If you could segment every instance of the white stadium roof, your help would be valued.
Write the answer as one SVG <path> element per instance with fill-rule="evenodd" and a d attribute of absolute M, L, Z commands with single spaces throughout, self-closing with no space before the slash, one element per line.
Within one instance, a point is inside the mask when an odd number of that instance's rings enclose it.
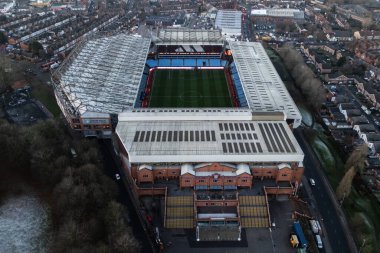
<path fill-rule="evenodd" d="M 129 120 L 130 111 L 119 114 L 119 122 L 116 129 L 118 135 L 129 155 L 129 161 L 133 163 L 152 163 L 175 162 L 183 163 L 200 162 L 302 162 L 304 155 L 289 127 L 285 121 L 263 121 L 241 120 L 220 120 L 213 118 L 206 120 L 199 120 L 198 116 L 192 116 L 191 113 L 181 112 L 186 119 L 182 121 L 180 116 L 177 120 L 168 120 L 156 118 L 151 119 L 151 113 L 140 112 L 145 118 Z"/>
<path fill-rule="evenodd" d="M 206 30 L 200 29 L 178 28 L 168 28 L 166 29 L 161 29 L 158 34 L 158 36 L 155 40 L 155 45 L 224 45 L 224 39 L 221 34 L 219 30 Z"/>
<path fill-rule="evenodd" d="M 73 50 L 72 54 L 53 75 L 53 80 L 60 80 L 56 87 L 56 95 L 61 103 L 72 115 L 98 118 L 101 113 L 108 114 L 113 113 L 117 114 L 123 111 L 128 110 L 119 115 L 119 124 L 126 122 L 148 122 L 171 121 L 175 116 L 175 121 L 185 121 L 190 117 L 200 122 L 215 121 L 234 121 L 275 120 L 273 115 L 281 111 L 286 115 L 282 119 L 294 119 L 293 127 L 298 127 L 301 122 L 301 115 L 299 111 L 261 44 L 256 42 L 229 42 L 229 44 L 249 108 L 138 108 L 132 109 L 137 97 L 151 41 L 150 39 L 124 34 L 119 34 L 113 36 L 90 39 Z M 181 29 L 170 29 L 160 30 L 156 43 L 163 45 L 212 45 L 226 43 L 219 30 Z M 275 119 L 280 121 L 280 116 Z M 268 117 L 272 112 L 272 116 Z"/>
<path fill-rule="evenodd" d="M 263 112 L 267 112 L 284 111 L 288 119 L 294 119 L 294 127 L 297 127 L 301 122 L 302 117 L 297 107 L 269 58 L 262 45 L 256 42 L 230 42 L 229 44 L 240 79 L 247 100 L 250 108 L 254 111 Z"/>
<path fill-rule="evenodd" d="M 216 17 L 215 24 L 215 28 L 218 28 L 222 30 L 222 34 L 239 36 L 241 35 L 242 21 L 242 13 L 241 11 L 233 10 L 219 10 Z"/>
<path fill-rule="evenodd" d="M 114 113 L 118 113 L 127 108 L 132 107 L 136 99 L 138 90 L 146 60 L 150 44 L 150 39 L 143 38 L 124 34 L 119 34 L 111 37 L 104 37 L 92 40 L 85 43 L 78 53 L 70 58 L 71 63 L 65 70 L 61 75 L 59 88 L 61 94 L 64 94 L 76 111 L 82 114 L 88 111 L 95 112 Z"/>

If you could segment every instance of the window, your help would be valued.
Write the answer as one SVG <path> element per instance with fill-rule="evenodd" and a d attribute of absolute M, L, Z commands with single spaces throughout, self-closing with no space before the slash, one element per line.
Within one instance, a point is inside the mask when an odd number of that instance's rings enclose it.
<path fill-rule="evenodd" d="M 286 174 L 282 174 L 282 178 L 283 177 L 289 176 Z"/>
<path fill-rule="evenodd" d="M 189 183 L 191 181 L 187 179 L 187 180 L 184 181 L 187 183 Z"/>
<path fill-rule="evenodd" d="M 143 178 L 145 178 L 149 177 L 149 175 L 145 175 L 147 174 L 143 175 Z"/>
<path fill-rule="evenodd" d="M 214 179 L 213 181 L 214 183 L 218 182 L 218 179 Z"/>
<path fill-rule="evenodd" d="M 248 181 L 245 179 L 242 180 L 243 184 L 244 183 Z"/>

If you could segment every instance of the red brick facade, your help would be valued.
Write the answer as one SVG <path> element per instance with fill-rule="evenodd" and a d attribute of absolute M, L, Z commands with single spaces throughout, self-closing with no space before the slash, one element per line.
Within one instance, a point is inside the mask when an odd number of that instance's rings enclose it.
<path fill-rule="evenodd" d="M 295 165 L 289 166 L 290 165 L 256 166 L 250 167 L 250 174 L 245 172 L 238 174 L 236 173 L 237 169 L 229 166 L 217 163 L 211 163 L 194 169 L 198 174 L 188 172 L 181 174 L 181 166 L 150 166 L 148 165 L 132 166 L 131 170 L 131 174 L 138 184 L 143 183 L 153 183 L 157 180 L 165 180 L 178 179 L 180 188 L 192 188 L 198 186 L 208 189 L 215 186 L 217 187 L 224 188 L 227 186 L 243 188 L 251 188 L 255 180 L 272 179 L 278 182 L 289 182 L 291 183 L 300 182 L 304 171 L 304 167 L 299 167 Z"/>

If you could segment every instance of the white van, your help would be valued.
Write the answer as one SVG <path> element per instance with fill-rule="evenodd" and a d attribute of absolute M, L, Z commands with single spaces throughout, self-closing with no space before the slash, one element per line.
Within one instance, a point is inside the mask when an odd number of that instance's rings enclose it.
<path fill-rule="evenodd" d="M 323 248 L 323 244 L 321 238 L 319 234 L 317 234 L 316 236 L 315 234 L 316 243 L 318 248 L 321 249 Z"/>

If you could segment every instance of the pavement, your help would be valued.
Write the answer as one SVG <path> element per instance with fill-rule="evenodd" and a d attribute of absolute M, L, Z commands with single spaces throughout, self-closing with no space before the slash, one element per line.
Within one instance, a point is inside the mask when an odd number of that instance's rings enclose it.
<path fill-rule="evenodd" d="M 331 247 L 326 249 L 326 252 L 341 253 L 356 253 L 358 252 L 350 231 L 348 225 L 348 223 L 342 210 L 338 203 L 335 194 L 324 173 L 320 162 L 309 145 L 304 137 L 302 128 L 298 128 L 294 130 L 295 136 L 305 154 L 304 162 L 305 170 L 304 175 L 308 178 L 313 178 L 316 184 L 310 191 L 316 202 L 316 206 L 320 213 L 320 220 L 323 219 L 322 224 L 326 232 L 325 236 L 327 237 Z"/>

